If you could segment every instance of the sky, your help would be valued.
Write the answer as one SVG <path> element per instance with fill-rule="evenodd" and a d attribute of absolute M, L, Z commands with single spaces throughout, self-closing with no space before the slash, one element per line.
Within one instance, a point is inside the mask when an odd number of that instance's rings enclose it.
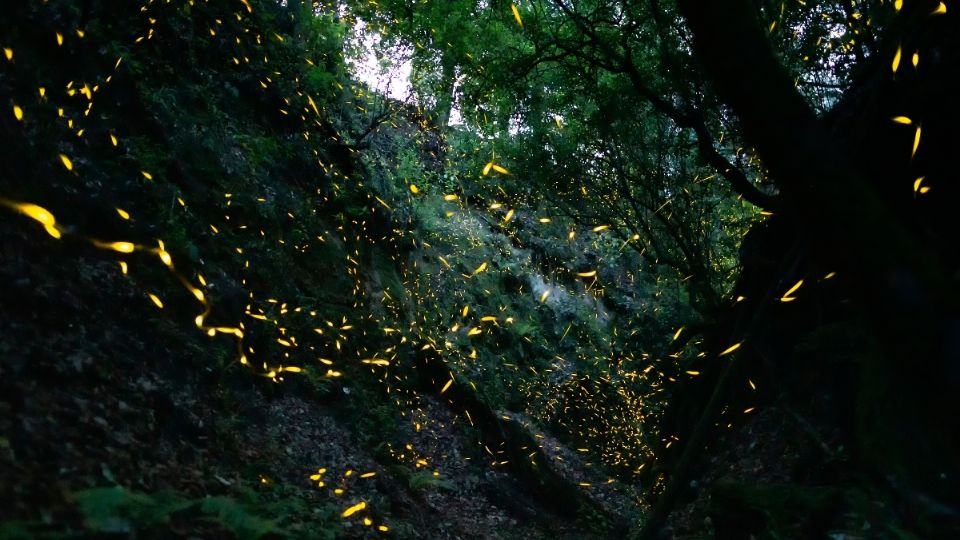
<path fill-rule="evenodd" d="M 375 50 L 380 40 L 379 34 L 365 31 L 365 25 L 362 21 L 358 21 L 354 29 L 355 35 L 360 36 L 364 53 L 352 62 L 352 75 L 376 91 L 391 98 L 408 103 L 414 102 L 410 80 L 412 70 L 411 51 L 398 51 L 391 55 L 392 59 L 386 59 L 386 70 L 382 69 L 381 63 L 378 59 Z M 450 125 L 462 124 L 462 121 L 458 104 L 454 102 L 449 121 Z M 393 61 L 392 58 L 403 59 L 398 62 Z"/>
<path fill-rule="evenodd" d="M 383 71 L 374 50 L 380 39 L 378 34 L 365 31 L 365 24 L 359 20 L 354 30 L 356 35 L 361 36 L 364 53 L 358 61 L 353 62 L 353 75 L 380 93 L 397 100 L 408 102 L 412 101 L 410 78 L 412 66 L 409 54 L 403 55 L 405 59 L 399 63 L 390 62 L 387 70 Z"/>

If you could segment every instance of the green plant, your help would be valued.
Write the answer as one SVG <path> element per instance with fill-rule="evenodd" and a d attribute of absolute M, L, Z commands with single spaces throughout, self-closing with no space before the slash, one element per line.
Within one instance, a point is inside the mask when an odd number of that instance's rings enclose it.
<path fill-rule="evenodd" d="M 174 513 L 190 508 L 195 502 L 171 492 L 166 491 L 149 494 L 133 492 L 118 486 L 113 487 L 94 488 L 74 493 L 71 497 L 84 517 L 84 526 L 91 531 L 106 533 L 130 533 L 136 530 L 153 528 L 167 523 Z"/>
<path fill-rule="evenodd" d="M 214 523 L 243 540 L 254 540 L 267 535 L 287 536 L 288 532 L 279 525 L 280 519 L 265 519 L 252 511 L 253 504 L 241 502 L 232 497 L 221 496 L 192 499 L 172 491 L 161 491 L 154 493 L 143 493 L 131 491 L 119 486 L 88 489 L 73 493 L 71 497 L 84 519 L 84 527 L 95 533 L 130 534 L 140 531 L 156 530 L 169 522 L 174 514 L 191 510 L 200 519 Z"/>
<path fill-rule="evenodd" d="M 439 489 L 452 492 L 456 491 L 456 486 L 448 480 L 439 477 L 428 471 L 419 471 L 409 476 L 408 484 L 411 490 L 418 491 L 425 491 Z"/>
<path fill-rule="evenodd" d="M 207 519 L 234 533 L 240 539 L 257 539 L 269 534 L 287 536 L 287 532 L 279 526 L 279 519 L 265 519 L 252 513 L 247 505 L 242 504 L 235 499 L 225 496 L 204 498 L 200 504 L 200 511 L 208 515 Z"/>

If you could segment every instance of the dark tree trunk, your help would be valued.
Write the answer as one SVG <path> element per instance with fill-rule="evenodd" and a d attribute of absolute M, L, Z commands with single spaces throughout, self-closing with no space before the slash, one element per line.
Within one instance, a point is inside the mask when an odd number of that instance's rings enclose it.
<path fill-rule="evenodd" d="M 907 2 L 878 49 L 882 53 L 863 69 L 865 75 L 827 120 L 817 118 L 796 90 L 792 80 L 780 64 L 749 0 L 728 1 L 680 0 L 681 10 L 695 33 L 695 51 L 717 90 L 740 118 L 747 141 L 753 144 L 781 190 L 785 214 L 793 221 L 813 263 L 836 270 L 882 353 L 865 354 L 858 392 L 858 449 L 864 464 L 897 487 L 929 532 L 958 529 L 957 514 L 946 510 L 960 501 L 956 479 L 960 471 L 960 368 L 960 311 L 956 284 L 957 236 L 952 232 L 950 212 L 958 191 L 951 157 L 960 146 L 957 124 L 960 113 L 953 76 L 960 71 L 959 25 L 956 10 L 932 17 L 936 2 Z M 909 43 L 920 52 L 926 67 L 893 79 L 889 62 L 898 43 Z M 891 117 L 905 115 L 924 128 L 917 156 L 911 156 L 915 127 L 894 124 Z M 911 185 L 918 176 L 927 176 L 932 189 L 925 200 L 912 200 Z"/>

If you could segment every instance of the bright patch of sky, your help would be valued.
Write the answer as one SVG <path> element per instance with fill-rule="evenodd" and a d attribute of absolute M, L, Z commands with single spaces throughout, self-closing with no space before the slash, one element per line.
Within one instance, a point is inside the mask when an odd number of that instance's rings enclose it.
<path fill-rule="evenodd" d="M 379 33 L 369 31 L 363 21 L 358 21 L 354 27 L 354 34 L 357 38 L 357 56 L 351 60 L 349 69 L 352 76 L 368 85 L 371 89 L 390 98 L 407 103 L 416 103 L 411 82 L 412 64 L 412 48 L 395 48 L 387 51 L 386 56 L 377 53 L 384 50 Z M 462 123 L 459 109 L 455 103 L 451 111 L 449 125 L 457 125 Z"/>
<path fill-rule="evenodd" d="M 354 35 L 358 36 L 359 42 L 359 58 L 355 58 L 351 63 L 351 70 L 352 75 L 379 93 L 399 101 L 412 102 L 413 97 L 410 79 L 412 65 L 409 51 L 395 50 L 390 52 L 389 57 L 379 57 L 376 51 L 382 48 L 380 35 L 374 32 L 367 31 L 364 21 L 358 21 L 354 28 Z"/>

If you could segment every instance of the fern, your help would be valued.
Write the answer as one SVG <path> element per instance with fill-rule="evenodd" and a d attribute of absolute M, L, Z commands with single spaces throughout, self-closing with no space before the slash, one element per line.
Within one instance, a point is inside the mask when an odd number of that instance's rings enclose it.
<path fill-rule="evenodd" d="M 226 496 L 207 497 L 202 499 L 190 499 L 173 492 L 165 491 L 150 494 L 134 492 L 118 486 L 103 488 L 94 488 L 74 493 L 71 497 L 84 517 L 84 525 L 88 530 L 101 533 L 128 534 L 141 530 L 155 529 L 168 523 L 172 514 L 193 508 L 205 516 L 200 519 L 214 523 L 234 534 L 239 540 L 256 540 L 266 535 L 289 536 L 288 532 L 279 525 L 280 519 L 265 519 L 249 511 L 253 504 L 247 504 Z"/>
<path fill-rule="evenodd" d="M 456 491 L 456 487 L 451 481 L 434 476 L 429 472 L 425 471 L 420 471 L 410 476 L 408 484 L 411 489 L 417 491 L 424 491 L 432 489 L 441 489 L 453 492 Z"/>
<path fill-rule="evenodd" d="M 117 486 L 104 488 L 95 488 L 74 493 L 72 498 L 84 516 L 84 525 L 90 530 L 107 533 L 129 533 L 139 528 L 150 528 L 167 523 L 173 513 L 189 508 L 196 503 L 170 492 L 160 492 L 153 494 L 145 494 L 133 492 Z"/>
<path fill-rule="evenodd" d="M 248 511 L 247 507 L 231 497 L 218 496 L 205 498 L 200 505 L 200 512 L 211 515 L 207 519 L 232 532 L 239 540 L 255 540 L 269 534 L 288 536 L 287 532 L 279 526 L 279 519 L 264 519 Z"/>

